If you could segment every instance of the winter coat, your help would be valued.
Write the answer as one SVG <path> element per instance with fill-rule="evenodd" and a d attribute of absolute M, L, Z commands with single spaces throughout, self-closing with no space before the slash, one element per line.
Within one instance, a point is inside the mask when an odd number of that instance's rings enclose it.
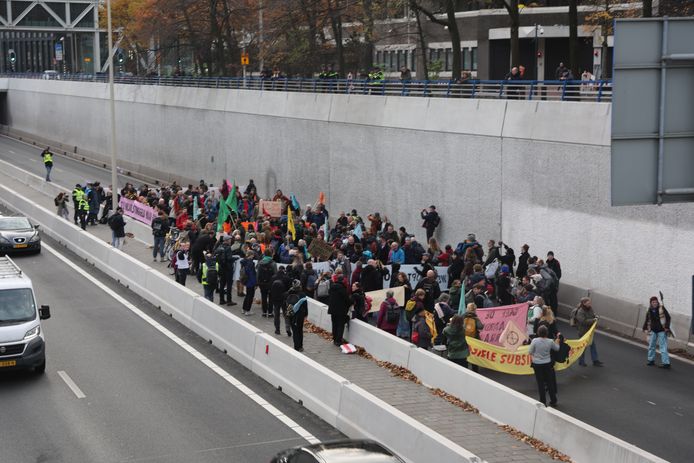
<path fill-rule="evenodd" d="M 383 330 L 395 335 L 398 326 L 399 318 L 393 323 L 387 321 L 387 312 L 389 307 L 393 306 L 398 314 L 400 313 L 397 302 L 394 298 L 388 298 L 382 302 L 378 312 L 377 323 L 377 327 Z"/>
<path fill-rule="evenodd" d="M 426 317 L 418 315 L 413 319 L 413 332 L 417 332 L 419 336 L 418 342 L 416 343 L 417 347 L 427 349 L 431 347 L 432 339 L 432 334 L 428 325 L 426 322 Z"/>
<path fill-rule="evenodd" d="M 577 327 L 579 338 L 586 334 L 596 320 L 596 316 L 592 308 L 592 307 L 588 310 L 582 307 L 579 307 L 576 313 Z"/>
<path fill-rule="evenodd" d="M 329 292 L 328 311 L 329 314 L 342 315 L 346 317 L 351 303 L 351 301 L 344 283 L 340 281 L 332 280 L 330 286 Z"/>
<path fill-rule="evenodd" d="M 447 341 L 447 355 L 449 359 L 466 359 L 469 355 L 469 348 L 465 338 L 465 333 L 464 329 L 453 325 L 448 325 L 443 329 L 443 333 Z"/>
<path fill-rule="evenodd" d="M 244 271 L 246 276 L 246 280 L 244 284 L 246 288 L 253 289 L 257 284 L 257 275 L 254 263 L 252 259 L 245 258 L 241 261 L 241 265 Z"/>

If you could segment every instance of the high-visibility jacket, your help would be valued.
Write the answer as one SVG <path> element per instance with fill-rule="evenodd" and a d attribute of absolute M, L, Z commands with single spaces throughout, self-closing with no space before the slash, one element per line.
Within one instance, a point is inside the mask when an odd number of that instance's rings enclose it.
<path fill-rule="evenodd" d="M 84 192 L 81 188 L 75 188 L 72 192 L 72 198 L 75 203 L 79 204 L 80 200 L 84 197 L 85 193 Z"/>
<path fill-rule="evenodd" d="M 48 164 L 52 165 L 53 163 L 52 155 L 50 152 L 47 152 L 43 153 L 43 160 L 44 164 L 48 165 Z"/>
<path fill-rule="evenodd" d="M 89 212 L 90 208 L 89 204 L 84 195 L 80 198 L 78 205 L 78 209 L 81 211 L 85 212 Z"/>
<path fill-rule="evenodd" d="M 206 262 L 202 264 L 202 269 L 201 282 L 203 286 L 207 286 L 207 278 L 208 266 Z M 219 263 L 215 263 L 215 268 L 219 274 Z"/>

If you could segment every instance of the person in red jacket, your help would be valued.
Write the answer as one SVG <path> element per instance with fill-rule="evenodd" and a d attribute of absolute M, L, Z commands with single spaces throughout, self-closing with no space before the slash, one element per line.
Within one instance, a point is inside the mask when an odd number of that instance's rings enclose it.
<path fill-rule="evenodd" d="M 378 312 L 377 327 L 395 336 L 396 334 L 400 316 L 400 309 L 397 302 L 394 297 L 394 291 L 389 289 L 386 293 L 386 299 L 382 302 Z M 390 317 L 389 314 L 389 309 L 390 311 Z"/>

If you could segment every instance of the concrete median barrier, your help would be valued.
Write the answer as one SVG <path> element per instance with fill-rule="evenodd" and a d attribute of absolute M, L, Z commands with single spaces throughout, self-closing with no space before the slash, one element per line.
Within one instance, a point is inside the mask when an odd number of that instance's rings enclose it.
<path fill-rule="evenodd" d="M 400 455 L 405 457 L 412 463 L 429 462 L 433 461 L 450 463 L 475 462 L 481 461 L 478 457 L 439 434 L 424 426 L 418 421 L 398 410 L 359 387 L 352 384 L 343 384 L 341 392 L 340 405 L 337 423 L 337 428 L 349 436 L 370 438 L 379 441 Z"/>
<path fill-rule="evenodd" d="M 307 304 L 308 312 L 308 316 L 307 318 L 310 322 L 319 327 L 326 330 L 331 330 L 331 321 L 330 316 L 327 311 L 328 311 L 328 306 L 314 299 L 309 298 Z"/>
<path fill-rule="evenodd" d="M 407 367 L 410 362 L 409 360 L 410 352 L 417 350 L 414 345 L 397 337 L 383 331 L 367 323 L 362 322 L 358 320 L 351 320 L 345 335 L 350 343 L 363 347 L 371 354 L 380 360 L 386 361 L 400 366 Z"/>
<path fill-rule="evenodd" d="M 190 329 L 206 340 L 211 341 L 214 346 L 223 351 L 245 367 L 251 370 L 253 359 L 256 336 L 262 333 L 259 329 L 204 298 L 199 296 L 193 300 L 193 312 L 190 321 Z"/>
<path fill-rule="evenodd" d="M 537 414 L 534 437 L 548 443 L 562 452 L 571 456 L 572 460 L 577 463 L 608 462 L 633 463 L 667 463 L 667 461 L 572 417 L 555 409 L 549 408 L 540 408 Z"/>
<path fill-rule="evenodd" d="M 463 400 L 467 401 L 479 409 L 482 414 L 497 422 L 510 425 L 519 430 L 529 435 L 533 434 L 535 423 L 535 416 L 538 409 L 542 407 L 541 403 L 509 388 L 453 363 L 446 359 L 421 349 L 411 349 L 409 356 L 409 363 L 407 368 L 411 371 L 427 386 L 441 389 Z"/>
<path fill-rule="evenodd" d="M 283 392 L 296 400 L 300 400 L 306 408 L 314 413 L 332 426 L 336 426 L 341 402 L 341 395 L 342 385 L 349 383 L 346 379 L 296 351 L 269 335 L 260 334 L 256 336 L 253 360 L 252 371 L 276 387 L 281 387 Z M 377 410 L 371 410 L 377 415 Z"/>
<path fill-rule="evenodd" d="M 167 276 L 156 270 L 152 269 L 146 273 L 145 287 L 159 302 L 157 305 L 166 313 L 170 315 L 185 326 L 190 327 L 191 320 L 193 313 L 193 305 L 195 298 L 199 297 L 197 293 L 186 287 L 174 282 Z"/>

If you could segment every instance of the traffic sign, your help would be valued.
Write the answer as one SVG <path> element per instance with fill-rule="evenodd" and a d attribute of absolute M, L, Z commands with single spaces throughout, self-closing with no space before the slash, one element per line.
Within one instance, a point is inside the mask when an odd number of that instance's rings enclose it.
<path fill-rule="evenodd" d="M 241 65 L 249 65 L 249 57 L 248 53 L 242 53 L 241 56 Z"/>
<path fill-rule="evenodd" d="M 62 61 L 63 59 L 63 48 L 62 43 L 56 43 L 55 46 L 55 59 L 58 61 Z"/>

